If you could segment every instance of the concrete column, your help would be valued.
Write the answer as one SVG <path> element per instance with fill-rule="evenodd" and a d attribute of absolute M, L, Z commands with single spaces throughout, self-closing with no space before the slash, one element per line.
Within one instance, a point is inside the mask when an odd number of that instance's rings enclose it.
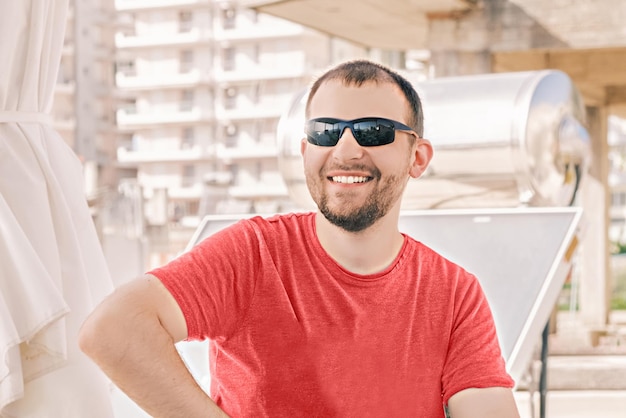
<path fill-rule="evenodd" d="M 584 210 L 583 221 L 583 235 L 581 243 L 580 260 L 580 289 L 579 298 L 581 321 L 592 330 L 604 328 L 608 322 L 610 308 L 611 280 L 609 241 L 608 229 L 610 224 L 608 182 L 609 165 L 607 136 L 608 116 L 607 107 L 587 107 L 588 128 L 592 141 L 592 153 L 590 171 L 581 183 L 581 203 Z"/>

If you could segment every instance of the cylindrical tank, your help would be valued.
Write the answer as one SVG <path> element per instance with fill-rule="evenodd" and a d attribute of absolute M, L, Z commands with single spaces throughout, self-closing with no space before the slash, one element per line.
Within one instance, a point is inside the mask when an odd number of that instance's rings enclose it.
<path fill-rule="evenodd" d="M 403 201 L 403 209 L 479 207 L 550 206 L 568 206 L 573 200 L 582 174 L 586 169 L 590 148 L 590 139 L 585 127 L 585 108 L 578 92 L 569 77 L 564 72 L 554 70 L 502 73 L 434 79 L 413 84 L 422 98 L 425 118 L 424 137 L 430 140 L 434 149 L 434 156 L 429 168 L 420 179 L 409 180 Z M 280 119 L 278 130 L 279 166 L 291 197 L 297 205 L 306 208 L 314 207 L 305 184 L 299 143 L 303 137 L 304 111 L 307 95 L 306 91 L 296 95 L 287 111 Z"/>

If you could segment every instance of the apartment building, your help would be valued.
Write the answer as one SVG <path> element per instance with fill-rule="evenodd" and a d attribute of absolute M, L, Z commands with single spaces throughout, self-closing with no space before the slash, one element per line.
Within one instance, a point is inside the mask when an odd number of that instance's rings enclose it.
<path fill-rule="evenodd" d="M 114 62 L 114 25 L 115 13 L 113 0 L 70 0 L 62 55 L 55 92 L 53 109 L 54 127 L 75 151 L 84 164 L 86 194 L 96 216 L 98 206 L 105 191 L 114 188 L 117 182 L 117 170 L 115 166 L 115 145 L 116 141 L 114 79 L 111 69 Z"/>

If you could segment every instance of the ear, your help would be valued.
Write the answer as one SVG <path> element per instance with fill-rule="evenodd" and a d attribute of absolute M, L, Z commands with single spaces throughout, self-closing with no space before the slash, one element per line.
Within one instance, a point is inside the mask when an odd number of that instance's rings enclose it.
<path fill-rule="evenodd" d="M 419 178 L 427 168 L 433 156 L 433 149 L 431 143 L 426 139 L 418 138 L 414 147 L 414 158 L 410 167 L 409 171 L 409 175 L 414 178 Z"/>
<path fill-rule="evenodd" d="M 301 146 L 300 150 L 302 157 L 304 157 L 305 151 L 308 143 L 306 139 L 304 138 L 302 138 L 301 141 Z"/>

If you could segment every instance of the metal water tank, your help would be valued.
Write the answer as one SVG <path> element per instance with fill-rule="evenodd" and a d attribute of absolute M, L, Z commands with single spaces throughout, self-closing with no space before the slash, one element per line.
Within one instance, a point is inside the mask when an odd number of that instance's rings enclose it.
<path fill-rule="evenodd" d="M 567 206 L 573 201 L 581 176 L 585 171 L 590 153 L 590 138 L 585 127 L 585 107 L 575 86 L 565 73 L 555 70 L 489 74 L 442 78 L 413 83 L 423 102 L 425 121 L 424 137 L 430 140 L 434 148 L 434 156 L 429 168 L 420 179 L 410 179 L 403 200 L 403 209 L 537 206 Z M 286 113 L 281 117 L 278 129 L 279 167 L 293 201 L 302 208 L 315 207 L 306 187 L 300 152 L 300 141 L 303 137 L 304 109 L 308 92 L 304 91 L 296 95 Z"/>

